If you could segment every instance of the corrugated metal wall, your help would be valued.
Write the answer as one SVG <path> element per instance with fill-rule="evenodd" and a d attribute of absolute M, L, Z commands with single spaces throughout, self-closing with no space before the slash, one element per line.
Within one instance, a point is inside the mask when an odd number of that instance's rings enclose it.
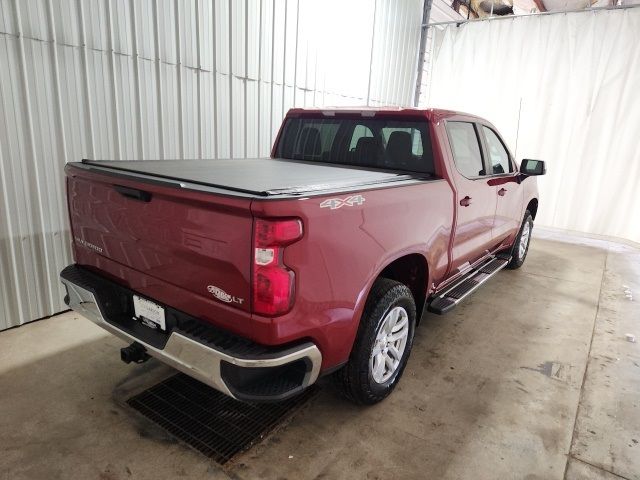
<path fill-rule="evenodd" d="M 413 93 L 423 0 L 91 0 L 0 0 L 0 330 L 64 310 L 58 271 L 71 261 L 63 176 L 63 164 L 83 158 L 116 159 L 253 157 L 266 155 L 285 111 L 292 106 L 353 105 L 411 105 Z"/>
<path fill-rule="evenodd" d="M 426 93 L 431 80 L 431 74 L 434 48 L 434 42 L 441 38 L 433 34 L 435 30 L 441 31 L 444 26 L 432 27 L 423 26 L 426 37 L 426 46 L 424 55 L 423 70 L 420 79 L 420 85 L 418 98 L 414 99 L 414 104 L 421 108 L 427 108 Z M 450 0 L 433 0 L 429 17 L 429 24 L 461 20 L 465 18 L 452 8 Z"/>

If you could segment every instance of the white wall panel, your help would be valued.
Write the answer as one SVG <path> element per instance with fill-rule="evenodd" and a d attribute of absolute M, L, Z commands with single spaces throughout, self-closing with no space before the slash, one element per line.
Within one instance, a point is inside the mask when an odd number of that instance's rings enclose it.
<path fill-rule="evenodd" d="M 540 158 L 547 162 L 547 175 L 538 180 L 541 197 L 537 223 L 557 228 L 618 237 L 640 242 L 640 223 L 637 219 L 640 208 L 640 154 L 637 129 L 640 124 L 640 97 L 637 93 L 640 76 L 640 8 L 626 8 L 499 19 L 475 22 L 434 31 L 434 45 L 429 84 L 423 94 L 421 104 L 470 112 L 485 117 L 496 125 L 519 161 L 523 158 Z"/>
<path fill-rule="evenodd" d="M 183 139 L 183 158 L 201 158 L 200 125 L 200 117 L 199 115 L 200 105 L 198 89 L 198 70 L 190 68 L 181 68 L 181 83 L 182 87 L 181 104 L 183 131 L 182 137 Z"/>
<path fill-rule="evenodd" d="M 211 72 L 204 71 L 199 73 L 200 81 L 200 107 L 201 150 L 202 158 L 216 158 L 216 141 L 215 134 L 216 130 L 215 113 L 215 88 L 214 84 L 215 74 Z"/>
<path fill-rule="evenodd" d="M 411 105 L 423 0 L 103 0 L 0 0 L 0 302 L 0 330 L 64 310 L 58 272 L 71 261 L 69 230 L 64 193 L 64 163 L 85 158 L 103 159 L 206 158 L 267 156 L 286 110 L 294 106 L 352 105 Z"/>
<path fill-rule="evenodd" d="M 257 136 L 258 150 L 259 156 L 268 156 L 270 152 L 272 135 L 271 126 L 272 102 L 271 91 L 273 84 L 266 82 L 260 81 L 258 88 L 259 101 L 257 107 L 259 111 L 258 118 L 258 127 L 259 131 Z"/>
<path fill-rule="evenodd" d="M 234 158 L 240 158 L 245 157 L 244 148 L 245 133 L 244 129 L 245 109 L 244 97 L 245 91 L 245 80 L 232 75 L 230 88 L 231 92 L 230 130 L 231 134 L 231 151 L 230 156 Z"/>
<path fill-rule="evenodd" d="M 231 147 L 231 139 L 230 116 L 231 108 L 230 87 L 229 74 L 216 73 L 216 119 L 216 127 L 215 131 L 217 144 L 216 155 L 219 158 L 226 158 L 230 157 Z"/>
<path fill-rule="evenodd" d="M 146 59 L 153 59 L 156 57 L 154 35 L 154 24 L 153 5 L 156 0 L 135 0 L 132 4 L 135 10 L 135 33 L 137 37 L 138 51 L 138 55 Z"/>
<path fill-rule="evenodd" d="M 251 158 L 260 157 L 258 144 L 260 124 L 259 110 L 260 102 L 258 97 L 259 93 L 259 83 L 256 81 L 248 80 L 246 83 L 246 122 L 245 126 L 246 136 L 246 157 Z"/>
<path fill-rule="evenodd" d="M 142 134 L 140 139 L 145 158 L 160 158 L 159 131 L 157 119 L 158 117 L 158 104 L 157 99 L 158 79 L 156 75 L 154 62 L 144 59 L 139 61 L 140 91 L 140 109 Z"/>

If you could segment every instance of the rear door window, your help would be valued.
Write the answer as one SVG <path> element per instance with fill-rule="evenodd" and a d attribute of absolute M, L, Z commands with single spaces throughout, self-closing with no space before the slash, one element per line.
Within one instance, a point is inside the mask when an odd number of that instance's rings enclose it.
<path fill-rule="evenodd" d="M 447 130 L 454 158 L 455 165 L 460 173 L 468 178 L 478 177 L 486 174 L 484 167 L 479 140 L 474 124 L 469 122 L 452 121 L 447 123 Z"/>

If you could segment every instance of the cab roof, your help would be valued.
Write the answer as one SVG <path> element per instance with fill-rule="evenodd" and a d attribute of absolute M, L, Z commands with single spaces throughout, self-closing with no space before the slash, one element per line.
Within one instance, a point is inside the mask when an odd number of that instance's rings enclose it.
<path fill-rule="evenodd" d="M 286 116 L 287 118 L 306 117 L 315 117 L 319 116 L 328 117 L 359 118 L 394 118 L 403 119 L 412 118 L 416 119 L 425 118 L 431 121 L 436 122 L 453 117 L 466 117 L 486 121 L 480 117 L 468 113 L 444 109 L 431 108 L 423 109 L 408 107 L 387 106 L 383 107 L 357 106 L 350 106 L 346 107 L 306 108 L 294 108 L 289 110 Z"/>

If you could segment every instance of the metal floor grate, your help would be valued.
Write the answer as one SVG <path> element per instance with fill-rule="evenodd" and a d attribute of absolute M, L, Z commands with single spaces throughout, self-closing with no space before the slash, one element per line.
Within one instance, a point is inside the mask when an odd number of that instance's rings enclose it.
<path fill-rule="evenodd" d="M 220 464 L 224 464 L 237 454 L 247 449 L 300 408 L 317 393 L 318 388 L 314 386 L 309 387 L 300 395 L 282 402 L 250 404 L 237 401 L 211 388 L 184 374 L 177 374 L 126 401 L 128 405 L 159 425 L 176 437 Z"/>

